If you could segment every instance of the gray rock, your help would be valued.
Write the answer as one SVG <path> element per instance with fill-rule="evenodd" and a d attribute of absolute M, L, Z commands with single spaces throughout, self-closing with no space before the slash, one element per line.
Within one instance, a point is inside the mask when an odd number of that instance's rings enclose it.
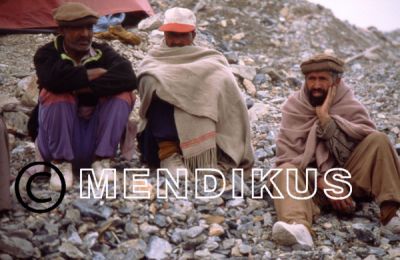
<path fill-rule="evenodd" d="M 59 231 L 59 225 L 52 223 L 46 223 L 44 227 L 46 230 L 49 236 L 50 235 L 58 235 Z"/>
<path fill-rule="evenodd" d="M 160 214 L 157 214 L 155 217 L 154 222 L 156 225 L 162 228 L 167 226 L 168 224 L 165 216 Z"/>
<path fill-rule="evenodd" d="M 85 257 L 85 254 L 84 254 L 77 248 L 71 243 L 69 242 L 65 242 L 60 246 L 59 250 L 62 254 L 63 253 L 70 258 L 75 259 L 80 259 Z"/>
<path fill-rule="evenodd" d="M 161 13 L 159 13 L 142 20 L 138 25 L 138 29 L 142 31 L 149 31 L 157 29 L 163 24 L 163 14 Z"/>
<path fill-rule="evenodd" d="M 129 238 L 137 238 L 139 235 L 139 229 L 138 225 L 135 224 L 131 221 L 130 221 L 125 225 L 125 229 L 124 229 L 126 233 Z"/>
<path fill-rule="evenodd" d="M 35 252 L 32 243 L 27 240 L 16 237 L 8 237 L 0 234 L 0 247 L 1 251 L 10 255 L 13 256 L 20 258 L 30 258 L 34 256 Z"/>
<path fill-rule="evenodd" d="M 102 253 L 98 252 L 93 252 L 92 260 L 106 260 L 106 258 Z"/>
<path fill-rule="evenodd" d="M 68 241 L 75 245 L 82 245 L 82 240 L 77 231 L 73 225 L 69 225 L 67 229 L 67 236 Z"/>
<path fill-rule="evenodd" d="M 144 223 L 142 223 L 139 228 L 140 228 L 140 231 L 148 235 L 154 234 L 158 232 L 159 230 L 160 229 L 156 226 L 152 225 L 150 225 L 146 222 Z"/>
<path fill-rule="evenodd" d="M 375 255 L 379 257 L 383 257 L 387 253 L 385 249 L 378 247 L 369 247 L 369 254 L 371 254 Z"/>
<path fill-rule="evenodd" d="M 79 199 L 75 201 L 71 204 L 79 210 L 81 215 L 85 217 L 90 217 L 96 219 L 105 220 L 108 218 L 102 214 L 90 201 L 91 200 L 83 199 Z"/>
<path fill-rule="evenodd" d="M 205 228 L 201 226 L 196 226 L 194 227 L 193 227 L 189 229 L 184 231 L 183 236 L 186 238 L 194 238 L 198 236 L 204 232 Z"/>
<path fill-rule="evenodd" d="M 241 65 L 232 64 L 231 66 L 233 74 L 240 76 L 241 78 L 246 79 L 252 81 L 256 75 L 256 69 L 252 67 Z"/>
<path fill-rule="evenodd" d="M 7 233 L 8 236 L 14 237 L 18 237 L 24 239 L 30 240 L 33 236 L 33 232 L 31 230 L 27 229 L 22 229 L 18 230 L 14 230 Z"/>
<path fill-rule="evenodd" d="M 354 233 L 355 233 L 358 239 L 367 243 L 373 244 L 375 241 L 375 236 L 373 232 L 370 228 L 365 225 L 360 223 L 357 223 L 352 225 Z"/>
<path fill-rule="evenodd" d="M 257 158 L 257 160 L 262 161 L 263 161 L 267 158 L 268 154 L 267 153 L 264 149 L 265 148 L 259 148 L 261 149 L 257 149 L 255 153 Z"/>
<path fill-rule="evenodd" d="M 248 255 L 252 250 L 252 247 L 248 245 L 244 244 L 241 244 L 239 247 L 239 252 L 244 255 Z"/>
<path fill-rule="evenodd" d="M 192 239 L 188 239 L 184 241 L 181 245 L 185 250 L 189 250 L 194 248 L 200 245 L 207 240 L 207 235 L 203 234 L 199 236 Z"/>
<path fill-rule="evenodd" d="M 164 239 L 161 238 L 156 236 L 151 236 L 148 245 L 146 249 L 145 256 L 150 259 L 164 259 L 168 258 L 172 251 L 172 247 L 169 242 Z"/>
<path fill-rule="evenodd" d="M 195 252 L 194 256 L 197 258 L 204 259 L 202 258 L 206 258 L 209 259 L 211 255 L 208 249 L 202 249 L 204 250 L 199 250 Z"/>
<path fill-rule="evenodd" d="M 258 91 L 257 94 L 257 98 L 261 100 L 263 100 L 269 97 L 270 95 L 271 94 L 267 91 Z"/>
<path fill-rule="evenodd" d="M 244 199 L 240 198 L 235 198 L 237 199 L 230 200 L 226 203 L 226 207 L 231 208 L 241 207 L 245 205 L 245 203 Z"/>
<path fill-rule="evenodd" d="M 96 243 L 99 236 L 98 232 L 90 232 L 84 236 L 83 243 L 85 247 L 89 249 L 93 247 Z"/>
<path fill-rule="evenodd" d="M 224 55 L 227 59 L 230 64 L 237 64 L 238 62 L 238 57 L 236 53 L 236 52 L 231 51 L 229 52 L 224 52 Z"/>
<path fill-rule="evenodd" d="M 256 74 L 255 79 L 254 77 L 253 83 L 257 85 L 260 85 L 266 82 L 267 80 L 267 76 L 266 78 L 265 74 Z"/>
<path fill-rule="evenodd" d="M 233 238 L 229 239 L 225 239 L 222 244 L 223 249 L 231 249 L 235 244 L 235 239 Z"/>
<path fill-rule="evenodd" d="M 0 254 L 0 260 L 13 260 L 13 259 L 10 255 L 6 254 Z"/>
<path fill-rule="evenodd" d="M 26 136 L 28 135 L 27 122 L 28 124 L 29 117 L 25 114 L 22 112 L 5 112 L 3 113 L 4 117 L 4 121 L 6 122 L 7 128 L 19 134 Z"/>
<path fill-rule="evenodd" d="M 81 215 L 79 210 L 78 209 L 70 208 L 66 210 L 65 220 L 66 219 L 76 224 L 80 222 L 81 220 Z"/>
<path fill-rule="evenodd" d="M 400 248 L 392 248 L 394 249 L 389 249 L 388 252 L 389 256 L 392 258 L 400 257 Z"/>

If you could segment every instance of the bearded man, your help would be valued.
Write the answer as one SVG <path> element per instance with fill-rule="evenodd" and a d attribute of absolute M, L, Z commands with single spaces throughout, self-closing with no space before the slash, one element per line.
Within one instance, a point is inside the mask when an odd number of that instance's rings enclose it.
<path fill-rule="evenodd" d="M 400 201 L 400 163 L 395 151 L 386 135 L 377 131 L 374 124 L 370 119 L 366 109 L 354 96 L 353 92 L 342 80 L 342 75 L 344 71 L 344 62 L 334 55 L 318 54 L 301 64 L 301 70 L 305 77 L 305 84 L 300 90 L 289 97 L 282 107 L 282 120 L 277 141 L 277 151 L 276 166 L 283 170 L 275 181 L 274 195 L 278 196 L 280 190 L 284 198 L 274 200 L 278 220 L 273 227 L 273 238 L 279 243 L 285 245 L 299 244 L 313 246 L 311 227 L 314 216 L 320 213 L 319 207 L 328 205 L 335 210 L 342 213 L 352 213 L 355 209 L 355 200 L 368 197 L 374 199 L 380 207 L 380 220 L 383 227 L 395 233 L 400 233 L 400 219 L 396 214 Z M 350 188 L 345 186 L 335 194 L 328 192 L 328 197 L 325 193 L 310 199 L 300 200 L 290 197 L 289 193 L 299 197 L 311 195 L 310 188 L 318 188 L 318 192 L 333 187 L 329 183 L 340 186 L 340 181 L 329 178 L 325 179 L 322 175 L 332 168 L 342 168 L 348 171 L 352 177 L 348 180 L 352 189 L 351 196 L 341 199 L 334 199 L 349 193 Z M 301 173 L 297 181 L 298 189 L 295 189 L 295 174 L 286 174 L 287 169 L 296 169 Z M 317 169 L 318 175 L 309 175 L 316 178 L 305 179 L 308 175 L 304 174 L 307 167 Z M 308 191 L 302 195 L 299 191 L 304 190 Z M 306 184 L 311 182 L 311 187 Z"/>

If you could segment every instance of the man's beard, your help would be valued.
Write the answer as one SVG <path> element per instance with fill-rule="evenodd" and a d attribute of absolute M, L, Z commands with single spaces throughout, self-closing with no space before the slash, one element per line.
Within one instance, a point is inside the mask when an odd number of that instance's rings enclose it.
<path fill-rule="evenodd" d="M 310 104 L 314 107 L 321 106 L 324 102 L 327 96 L 327 92 L 323 90 L 317 90 L 323 95 L 316 97 L 312 95 L 312 91 L 309 91 L 307 88 L 307 93 L 309 98 Z"/>

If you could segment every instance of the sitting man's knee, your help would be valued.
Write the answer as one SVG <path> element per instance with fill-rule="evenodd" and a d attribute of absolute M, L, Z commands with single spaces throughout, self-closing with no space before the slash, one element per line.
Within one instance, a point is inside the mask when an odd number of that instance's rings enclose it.
<path fill-rule="evenodd" d="M 371 143 L 381 144 L 390 143 L 390 141 L 386 134 L 376 131 L 367 136 L 366 139 L 367 140 Z"/>

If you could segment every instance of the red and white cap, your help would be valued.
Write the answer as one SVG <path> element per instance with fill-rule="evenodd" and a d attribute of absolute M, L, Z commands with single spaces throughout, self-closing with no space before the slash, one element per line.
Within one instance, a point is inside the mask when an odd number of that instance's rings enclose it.
<path fill-rule="evenodd" d="M 170 9 L 169 9 L 165 12 L 165 16 L 163 25 L 159 28 L 160 31 L 171 32 L 185 33 L 194 31 L 196 28 L 196 18 L 194 14 L 191 10 L 185 8 L 175 7 Z"/>

